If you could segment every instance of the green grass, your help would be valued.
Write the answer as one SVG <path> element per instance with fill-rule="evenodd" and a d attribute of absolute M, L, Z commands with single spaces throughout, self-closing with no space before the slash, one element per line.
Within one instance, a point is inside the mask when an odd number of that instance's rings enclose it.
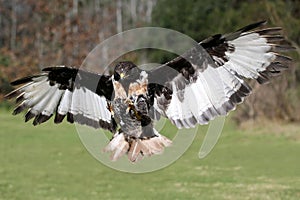
<path fill-rule="evenodd" d="M 106 167 L 96 160 L 85 150 L 78 137 L 74 126 L 69 124 L 55 125 L 51 122 L 35 127 L 30 124 L 24 124 L 21 116 L 12 117 L 7 111 L 0 110 L 0 199 L 8 200 L 13 199 L 52 199 L 107 199 L 209 199 L 300 199 L 300 142 L 298 134 L 300 133 L 300 125 L 281 125 L 275 124 L 271 126 L 246 129 L 242 130 L 228 122 L 217 145 L 209 156 L 202 160 L 198 159 L 198 152 L 207 127 L 201 128 L 194 142 L 187 152 L 178 160 L 170 166 L 159 171 L 143 174 L 132 174 L 119 172 Z"/>

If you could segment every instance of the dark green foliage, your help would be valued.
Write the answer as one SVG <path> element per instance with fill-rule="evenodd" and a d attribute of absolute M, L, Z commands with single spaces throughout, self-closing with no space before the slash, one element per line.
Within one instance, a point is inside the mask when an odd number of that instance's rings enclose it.
<path fill-rule="evenodd" d="M 7 93 L 12 90 L 12 86 L 11 86 L 9 81 L 3 77 L 2 78 L 0 73 L 0 93 L 3 94 Z"/>
<path fill-rule="evenodd" d="M 247 24 L 263 20 L 268 20 L 269 25 L 288 26 L 295 25 L 300 22 L 298 10 L 300 10 L 300 3 L 292 1 L 284 1 L 280 0 L 274 1 L 262 1 L 250 0 L 246 1 L 222 0 L 211 1 L 207 0 L 199 1 L 189 0 L 185 1 L 177 0 L 159 0 L 153 12 L 153 20 L 152 25 L 173 29 L 186 34 L 198 41 L 200 41 L 213 34 L 230 32 Z M 293 36 L 291 39 L 299 43 L 299 34 L 300 28 L 295 28 L 294 26 L 293 30 L 288 30 L 289 35 Z"/>
<path fill-rule="evenodd" d="M 4 55 L 1 55 L 0 53 L 0 66 L 8 67 L 9 66 L 11 62 L 10 58 Z"/>
<path fill-rule="evenodd" d="M 255 119 L 261 117 L 272 119 L 277 118 L 283 119 L 291 121 L 300 120 L 300 107 L 299 103 L 300 97 L 299 93 L 300 73 L 299 65 L 300 55 L 299 45 L 300 43 L 300 5 L 299 1 L 285 0 L 267 0 L 263 1 L 253 0 L 240 1 L 234 0 L 214 0 L 216 1 L 203 0 L 199 1 L 191 0 L 184 1 L 180 0 L 159 0 L 153 12 L 153 26 L 158 26 L 176 30 L 185 34 L 191 37 L 198 42 L 210 36 L 220 33 L 227 33 L 238 29 L 248 24 L 264 20 L 268 21 L 267 26 L 278 26 L 283 28 L 283 33 L 297 50 L 288 54 L 293 57 L 293 64 L 283 77 L 273 81 L 271 86 L 268 87 L 264 86 L 259 92 L 255 92 L 242 106 L 237 112 L 237 119 L 243 121 L 250 118 Z M 155 53 L 151 56 L 159 60 L 163 61 L 167 60 L 165 55 L 159 53 Z M 252 84 L 254 88 L 259 86 Z M 272 98 L 267 98 L 266 94 Z M 276 112 L 271 108 L 276 108 Z"/>

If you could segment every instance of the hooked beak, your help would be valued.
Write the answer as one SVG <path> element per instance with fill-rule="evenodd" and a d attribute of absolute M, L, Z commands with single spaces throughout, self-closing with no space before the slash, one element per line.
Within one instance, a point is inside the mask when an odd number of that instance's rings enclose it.
<path fill-rule="evenodd" d="M 121 73 L 120 76 L 121 80 L 122 79 L 125 77 L 125 73 Z"/>

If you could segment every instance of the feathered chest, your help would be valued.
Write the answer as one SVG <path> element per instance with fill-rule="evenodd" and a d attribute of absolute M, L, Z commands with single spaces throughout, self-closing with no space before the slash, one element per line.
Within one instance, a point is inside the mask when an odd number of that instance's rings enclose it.
<path fill-rule="evenodd" d="M 117 81 L 113 80 L 114 94 L 113 100 L 120 99 L 135 99 L 139 96 L 141 95 L 145 95 L 146 97 L 148 90 L 147 92 L 148 82 L 148 76 L 146 72 L 144 71 L 143 70 L 140 74 L 140 77 L 136 80 L 127 80 Z"/>
<path fill-rule="evenodd" d="M 148 82 L 147 73 L 143 71 L 137 80 L 128 82 L 122 81 L 117 81 L 113 80 L 113 84 L 115 95 L 114 93 L 112 104 L 112 108 L 115 119 L 122 125 L 122 121 L 128 124 L 132 124 L 128 121 L 141 121 L 142 115 L 148 115 L 148 91 L 147 86 L 148 88 Z"/>

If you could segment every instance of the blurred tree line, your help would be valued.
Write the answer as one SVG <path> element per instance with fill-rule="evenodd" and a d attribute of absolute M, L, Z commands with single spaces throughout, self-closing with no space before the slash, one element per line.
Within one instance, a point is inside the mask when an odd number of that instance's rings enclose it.
<path fill-rule="evenodd" d="M 275 78 L 270 84 L 261 86 L 254 81 L 250 83 L 253 89 L 253 93 L 237 110 L 233 115 L 237 122 L 241 122 L 247 119 L 255 120 L 264 118 L 274 120 L 280 119 L 287 121 L 300 121 L 300 115 L 300 46 L 300 1 L 296 0 L 246 0 L 242 1 L 234 0 L 217 0 L 213 1 L 207 0 L 188 0 L 184 1 L 178 0 L 159 0 L 153 12 L 153 25 L 177 30 L 190 36 L 196 40 L 200 41 L 209 36 L 218 33 L 224 33 L 233 31 L 253 22 L 264 20 L 268 20 L 268 26 L 278 26 L 282 27 L 284 36 L 296 47 L 296 51 L 287 54 L 293 58 L 294 62 L 290 70 L 286 71 L 283 76 Z"/>
<path fill-rule="evenodd" d="M 152 10 L 155 4 L 155 0 L 144 1 L 132 0 L 117 0 L 113 1 L 107 0 L 56 0 L 46 1 L 24 0 L 0 0 L 0 94 L 6 93 L 12 89 L 9 84 L 9 81 L 22 76 L 39 72 L 41 67 L 57 65 L 79 66 L 90 51 L 100 42 L 113 35 L 124 30 L 140 26 L 151 21 Z"/>
<path fill-rule="evenodd" d="M 234 0 L 217 0 L 213 1 L 207 0 L 118 0 L 57 0 L 45 1 L 23 0 L 0 0 L 0 94 L 2 95 L 12 89 L 8 82 L 18 77 L 28 75 L 39 71 L 41 66 L 58 65 L 80 66 L 85 57 L 98 43 L 117 33 L 132 28 L 144 26 L 158 26 L 173 29 L 186 34 L 198 41 L 200 41 L 213 34 L 230 32 L 253 22 L 264 20 L 268 20 L 268 26 L 278 26 L 283 27 L 283 33 L 297 50 L 288 54 L 295 60 L 291 69 L 268 85 L 261 86 L 254 82 L 251 82 L 254 92 L 237 111 L 234 116 L 237 121 L 242 121 L 246 119 L 259 119 L 263 118 L 274 119 L 282 119 L 286 121 L 300 121 L 300 71 L 299 67 L 300 59 L 300 0 L 246 0 L 242 1 Z M 160 52 L 156 56 L 156 61 L 163 62 L 171 58 Z"/>

